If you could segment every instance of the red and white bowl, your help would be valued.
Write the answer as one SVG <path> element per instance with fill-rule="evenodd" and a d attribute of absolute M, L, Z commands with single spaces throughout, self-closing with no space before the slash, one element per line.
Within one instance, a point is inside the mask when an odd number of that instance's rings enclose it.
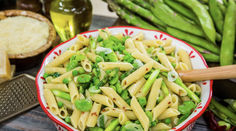
<path fill-rule="evenodd" d="M 208 68 L 207 64 L 202 55 L 187 43 L 162 32 L 153 30 L 149 30 L 135 27 L 127 26 L 120 26 L 118 27 L 109 27 L 109 31 L 113 34 L 122 33 L 125 35 L 133 36 L 140 32 L 144 32 L 145 39 L 159 39 L 163 40 L 168 39 L 172 39 L 172 44 L 176 46 L 176 49 L 181 48 L 185 49 L 188 53 L 190 57 L 192 63 L 193 69 L 197 69 Z M 67 50 L 67 48 L 74 44 L 77 38 L 76 37 L 72 38 L 72 39 L 60 44 L 53 49 L 47 54 L 37 75 L 36 79 L 36 83 L 39 103 L 44 111 L 52 121 L 54 121 L 58 130 L 62 131 L 71 130 L 78 130 L 66 123 L 58 117 L 51 113 L 45 101 L 43 93 L 43 83 L 45 83 L 45 80 L 43 78 L 44 71 L 45 65 L 46 65 L 54 59 L 65 51 Z M 195 121 L 201 116 L 206 109 L 208 105 L 210 102 L 212 95 L 212 85 L 213 81 L 207 80 L 209 81 L 205 81 L 199 82 L 199 83 L 202 88 L 201 97 L 201 101 L 191 115 L 183 122 L 176 127 L 170 130 L 175 131 L 183 131 L 181 130 L 189 131 L 191 130 L 193 126 Z M 91 37 L 89 36 L 97 37 L 98 35 L 98 30 L 92 30 L 94 31 L 90 31 L 82 33 L 80 33 L 86 37 Z"/>

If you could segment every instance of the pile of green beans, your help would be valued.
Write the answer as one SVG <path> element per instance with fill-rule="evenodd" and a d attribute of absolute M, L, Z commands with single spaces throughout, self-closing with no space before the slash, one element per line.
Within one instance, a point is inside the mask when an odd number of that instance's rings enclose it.
<path fill-rule="evenodd" d="M 116 12 L 119 16 L 129 24 L 143 28 L 163 31 L 168 33 L 179 39 L 186 41 L 188 43 L 201 53 L 208 62 L 218 62 L 222 65 L 229 65 L 233 64 L 235 60 L 234 56 L 235 48 L 235 39 L 236 9 L 235 0 L 223 0 L 222 3 L 217 0 L 145 0 L 106 0 L 111 9 Z"/>

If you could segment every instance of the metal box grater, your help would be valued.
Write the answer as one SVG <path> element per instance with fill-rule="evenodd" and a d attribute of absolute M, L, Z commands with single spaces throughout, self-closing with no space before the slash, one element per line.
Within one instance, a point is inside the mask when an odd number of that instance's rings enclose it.
<path fill-rule="evenodd" d="M 30 76 L 26 74 L 23 74 L 13 78 L 12 80 L 4 82 L 0 84 L 0 122 L 1 122 L 12 117 L 29 109 L 37 105 L 38 105 L 37 94 L 34 77 Z"/>

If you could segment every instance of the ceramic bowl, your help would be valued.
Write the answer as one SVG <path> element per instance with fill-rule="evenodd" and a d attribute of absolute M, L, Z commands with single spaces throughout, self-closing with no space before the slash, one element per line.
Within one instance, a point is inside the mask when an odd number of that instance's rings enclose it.
<path fill-rule="evenodd" d="M 163 40 L 168 39 L 172 39 L 172 44 L 176 46 L 177 49 L 182 48 L 187 51 L 190 57 L 192 63 L 193 69 L 197 69 L 208 68 L 206 62 L 201 54 L 188 44 L 185 42 L 171 36 L 165 33 L 153 30 L 148 30 L 135 27 L 125 26 L 120 26 L 118 27 L 109 27 L 109 31 L 113 34 L 119 33 L 123 33 L 125 35 L 133 36 L 140 32 L 144 32 L 145 39 L 159 39 Z M 44 71 L 45 65 L 46 65 L 50 62 L 57 56 L 63 53 L 69 47 L 75 43 L 77 38 L 75 37 L 65 42 L 60 44 L 53 49 L 47 54 L 37 75 L 36 80 L 37 89 L 38 95 L 38 99 L 41 106 L 44 111 L 53 122 L 55 122 L 57 129 L 61 131 L 68 130 L 77 130 L 65 122 L 55 115 L 51 113 L 45 101 L 43 93 L 43 84 L 45 81 L 43 78 Z M 194 123 L 203 113 L 206 109 L 208 105 L 210 102 L 212 95 L 212 85 L 213 81 L 207 80 L 209 81 L 204 81 L 198 82 L 202 88 L 201 97 L 201 101 L 191 115 L 183 122 L 177 126 L 170 130 L 175 131 L 180 131 L 184 130 L 187 131 L 191 130 L 194 125 Z M 82 33 L 80 33 L 86 37 L 91 37 L 89 36 L 97 37 L 98 35 L 98 30 L 92 30 L 94 31 L 90 31 Z"/>

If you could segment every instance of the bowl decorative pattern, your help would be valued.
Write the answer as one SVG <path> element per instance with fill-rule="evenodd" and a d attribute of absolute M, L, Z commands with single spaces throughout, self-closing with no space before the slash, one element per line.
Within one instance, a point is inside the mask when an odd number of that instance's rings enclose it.
<path fill-rule="evenodd" d="M 109 31 L 113 34 L 119 33 L 123 33 L 123 35 L 126 35 L 133 36 L 140 32 L 143 32 L 144 34 L 145 39 L 159 39 L 163 40 L 168 39 L 172 39 L 172 45 L 176 45 L 176 49 L 181 48 L 182 48 L 187 51 L 190 57 L 192 63 L 193 69 L 197 69 L 208 68 L 206 62 L 201 54 L 195 50 L 195 49 L 185 42 L 175 38 L 165 33 L 153 30 L 149 30 L 135 27 L 127 26 L 120 26 L 118 27 L 109 27 Z M 72 39 L 60 44 L 53 49 L 47 54 L 37 75 L 36 79 L 36 83 L 38 95 L 38 99 L 41 106 L 44 111 L 49 117 L 52 121 L 53 120 L 56 124 L 57 129 L 61 131 L 68 130 L 77 130 L 74 128 L 66 123 L 58 117 L 51 113 L 43 96 L 43 84 L 45 81 L 42 77 L 44 73 L 44 69 L 47 64 L 65 51 L 67 50 L 67 48 L 74 44 L 77 38 L 76 37 L 72 38 Z M 180 131 L 184 130 L 187 131 L 191 130 L 193 126 L 195 121 L 201 116 L 206 109 L 208 105 L 210 102 L 212 95 L 212 87 L 213 81 L 211 80 L 206 80 L 208 81 L 204 81 L 198 82 L 202 88 L 201 97 L 201 101 L 197 106 L 197 107 L 189 117 L 183 122 L 177 126 L 171 129 L 173 131 Z M 92 30 L 94 31 L 90 31 L 82 33 L 80 34 L 86 37 L 94 36 L 93 37 L 99 36 L 98 35 L 98 30 Z"/>

